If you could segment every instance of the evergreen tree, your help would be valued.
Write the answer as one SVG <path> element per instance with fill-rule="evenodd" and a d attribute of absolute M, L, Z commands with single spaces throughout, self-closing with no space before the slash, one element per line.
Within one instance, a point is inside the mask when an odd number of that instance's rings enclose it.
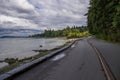
<path fill-rule="evenodd" d="M 88 13 L 88 24 L 89 32 L 94 35 L 95 35 L 100 38 L 111 40 L 116 41 L 120 41 L 120 0 L 90 0 L 90 5 Z"/>

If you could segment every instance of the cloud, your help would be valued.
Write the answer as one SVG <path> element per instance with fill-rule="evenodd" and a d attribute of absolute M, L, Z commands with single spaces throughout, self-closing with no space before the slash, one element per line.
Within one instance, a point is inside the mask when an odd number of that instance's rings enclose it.
<path fill-rule="evenodd" d="M 0 0 L 0 28 L 25 28 L 30 29 L 45 29 L 50 28 L 57 29 L 66 27 L 68 25 L 86 25 L 86 16 L 83 15 L 86 14 L 88 10 L 87 8 L 89 5 L 89 0 Z"/>
<path fill-rule="evenodd" d="M 35 24 L 31 24 L 33 23 L 29 22 L 29 20 L 25 19 L 12 17 L 8 16 L 1 15 L 0 18 L 1 24 L 0 25 L 3 25 L 3 28 L 23 28 L 28 27 L 33 29 L 37 29 L 39 27 Z M 12 25 L 12 26 L 11 27 L 11 25 Z"/>

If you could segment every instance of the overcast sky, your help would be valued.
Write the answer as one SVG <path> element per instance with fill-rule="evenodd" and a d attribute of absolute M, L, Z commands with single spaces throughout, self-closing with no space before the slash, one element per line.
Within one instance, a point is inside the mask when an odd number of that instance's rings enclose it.
<path fill-rule="evenodd" d="M 0 28 L 4 28 L 22 29 L 40 29 L 42 30 L 51 28 L 54 29 L 61 29 L 67 26 L 68 25 L 72 26 L 73 25 L 78 25 L 78 26 L 82 25 L 86 25 L 86 20 L 87 22 L 86 16 L 83 15 L 86 14 L 88 10 L 87 7 L 88 9 L 89 4 L 89 0 L 0 0 Z"/>

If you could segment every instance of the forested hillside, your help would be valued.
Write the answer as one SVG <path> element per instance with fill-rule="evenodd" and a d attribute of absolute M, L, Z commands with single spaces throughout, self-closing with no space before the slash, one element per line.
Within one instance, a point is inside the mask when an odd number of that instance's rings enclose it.
<path fill-rule="evenodd" d="M 108 40 L 113 41 L 115 41 L 120 42 L 120 0 L 90 0 L 90 5 L 88 13 L 88 24 L 89 32 L 99 38 Z"/>
<path fill-rule="evenodd" d="M 80 27 L 74 26 L 70 28 L 69 25 L 68 27 L 62 30 L 51 30 L 51 29 L 49 30 L 45 30 L 44 33 L 40 34 L 37 34 L 29 36 L 30 37 L 45 37 L 49 38 L 58 37 L 62 37 L 73 38 L 77 38 L 85 36 L 88 36 L 89 35 L 87 27 L 84 26 Z"/>

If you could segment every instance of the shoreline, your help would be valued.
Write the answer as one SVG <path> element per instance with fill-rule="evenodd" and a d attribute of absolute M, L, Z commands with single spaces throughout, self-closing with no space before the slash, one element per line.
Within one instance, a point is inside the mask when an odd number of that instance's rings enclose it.
<path fill-rule="evenodd" d="M 57 47 L 50 50 L 45 50 L 40 52 L 36 55 L 29 57 L 23 58 L 25 59 L 20 59 L 20 60 L 17 58 L 7 58 L 2 62 L 5 62 L 9 64 L 9 65 L 2 68 L 0 68 L 0 74 L 2 74 L 15 68 L 26 63 L 30 62 L 39 58 L 48 54 L 53 51 L 60 49 L 70 44 L 70 43 L 72 43 L 67 41 L 66 43 L 62 45 Z"/>

